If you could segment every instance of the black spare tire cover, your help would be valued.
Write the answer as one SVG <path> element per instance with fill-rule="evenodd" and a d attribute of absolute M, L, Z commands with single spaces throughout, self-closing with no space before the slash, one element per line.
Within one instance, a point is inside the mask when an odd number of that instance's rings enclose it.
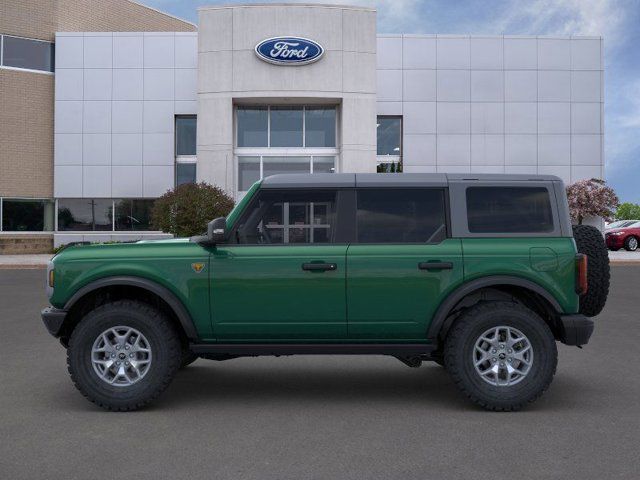
<path fill-rule="evenodd" d="M 588 287 L 586 294 L 580 296 L 580 313 L 586 316 L 591 317 L 598 315 L 604 307 L 608 296 L 610 281 L 610 269 L 608 251 L 601 232 L 596 227 L 585 225 L 573 225 L 573 234 L 577 247 L 578 252 L 587 255 L 588 259 L 587 275 Z"/>

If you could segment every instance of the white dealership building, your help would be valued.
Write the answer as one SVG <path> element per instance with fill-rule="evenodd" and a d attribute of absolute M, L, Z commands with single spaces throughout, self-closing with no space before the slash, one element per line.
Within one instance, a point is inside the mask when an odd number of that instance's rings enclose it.
<path fill-rule="evenodd" d="M 197 32 L 58 32 L 55 38 L 54 191 L 55 217 L 51 224 L 56 244 L 80 240 L 99 240 L 152 235 L 147 218 L 150 201 L 182 182 L 204 181 L 222 187 L 238 200 L 253 182 L 270 174 L 290 172 L 375 172 L 377 168 L 394 170 L 400 162 L 405 173 L 423 172 L 555 174 L 568 182 L 604 175 L 603 136 L 603 50 L 601 37 L 497 36 L 377 34 L 375 9 L 334 5 L 273 4 L 205 7 L 200 9 Z M 123 231 L 117 228 L 119 205 L 124 204 L 130 218 Z"/>

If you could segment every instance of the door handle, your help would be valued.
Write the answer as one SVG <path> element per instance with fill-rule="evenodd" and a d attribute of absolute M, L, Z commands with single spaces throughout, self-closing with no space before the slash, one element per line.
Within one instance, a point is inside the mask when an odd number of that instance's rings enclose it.
<path fill-rule="evenodd" d="M 302 263 L 302 270 L 311 271 L 333 271 L 337 269 L 337 264 L 333 263 Z"/>
<path fill-rule="evenodd" d="M 421 270 L 438 270 L 453 269 L 453 262 L 420 262 L 417 267 Z"/>

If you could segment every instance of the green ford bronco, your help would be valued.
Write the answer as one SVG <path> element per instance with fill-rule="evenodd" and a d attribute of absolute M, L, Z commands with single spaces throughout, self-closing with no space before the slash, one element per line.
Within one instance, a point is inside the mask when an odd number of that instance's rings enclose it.
<path fill-rule="evenodd" d="M 557 367 L 556 341 L 577 346 L 587 344 L 594 327 L 591 318 L 603 309 L 609 289 L 609 263 L 601 232 L 592 227 L 571 225 L 563 181 L 553 176 L 412 174 L 274 175 L 254 184 L 228 217 L 210 221 L 207 234 L 192 238 L 105 245 L 85 245 L 66 248 L 51 260 L 47 275 L 47 292 L 51 305 L 41 313 L 47 329 L 67 348 L 67 364 L 72 380 L 83 395 L 105 409 L 123 411 L 144 407 L 166 388 L 178 370 L 199 358 L 221 361 L 245 356 L 308 354 L 377 354 L 394 356 L 412 368 L 430 359 L 443 366 L 463 393 L 476 404 L 491 410 L 516 410 L 535 400 L 548 388 Z"/>

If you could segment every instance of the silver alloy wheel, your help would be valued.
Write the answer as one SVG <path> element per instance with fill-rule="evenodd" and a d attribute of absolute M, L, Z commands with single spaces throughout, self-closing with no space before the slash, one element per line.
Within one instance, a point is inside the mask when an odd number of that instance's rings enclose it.
<path fill-rule="evenodd" d="M 485 331 L 476 341 L 472 356 L 472 360 L 476 371 L 484 381 L 494 386 L 512 386 L 523 380 L 530 371 L 533 363 L 533 351 L 531 343 L 523 333 L 513 327 L 503 326 L 498 326 Z"/>
<path fill-rule="evenodd" d="M 638 245 L 638 241 L 635 237 L 631 237 L 628 241 L 628 246 L 631 251 L 633 251 L 637 249 Z"/>
<path fill-rule="evenodd" d="M 149 370 L 152 359 L 152 353 L 150 344 L 144 335 L 136 329 L 125 326 L 116 326 L 106 330 L 97 337 L 93 344 L 91 355 L 94 370 L 101 380 L 113 386 L 126 387 L 134 384 L 142 379 Z"/>

